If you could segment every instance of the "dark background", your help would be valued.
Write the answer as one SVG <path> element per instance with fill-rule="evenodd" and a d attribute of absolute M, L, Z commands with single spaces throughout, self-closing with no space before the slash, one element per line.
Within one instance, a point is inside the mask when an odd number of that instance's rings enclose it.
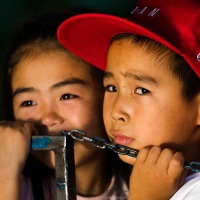
<path fill-rule="evenodd" d="M 82 8 L 99 12 L 112 14 L 117 15 L 123 17 L 127 16 L 132 10 L 137 0 L 56 0 L 58 1 L 52 0 L 44 1 L 34 0 L 5 0 L 0 2 L 0 87 L 0 95 L 2 98 L 2 73 L 1 73 L 3 66 L 3 59 L 6 46 L 13 32 L 14 32 L 18 25 L 22 23 L 24 19 L 31 15 L 36 14 L 42 12 L 50 11 L 69 10 L 74 10 Z M 2 118 L 1 111 L 2 106 L 1 103 L 1 97 L 0 100 L 0 119 Z"/>

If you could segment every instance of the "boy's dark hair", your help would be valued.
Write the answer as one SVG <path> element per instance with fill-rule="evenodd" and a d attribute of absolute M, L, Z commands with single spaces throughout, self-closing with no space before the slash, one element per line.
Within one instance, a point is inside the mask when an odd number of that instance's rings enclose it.
<path fill-rule="evenodd" d="M 23 59 L 34 53 L 41 53 L 45 51 L 52 51 L 52 49 L 56 51 L 63 51 L 71 54 L 76 59 L 80 59 L 81 62 L 86 62 L 72 54 L 72 53 L 68 51 L 61 45 L 57 39 L 56 34 L 58 26 L 66 19 L 78 13 L 71 12 L 53 13 L 49 12 L 47 13 L 43 13 L 28 19 L 22 25 L 13 36 L 9 46 L 8 47 L 4 62 L 4 68 L 3 103 L 3 118 L 6 120 L 14 120 L 13 109 L 11 82 L 12 72 L 16 65 Z M 50 188 L 49 178 L 49 174 L 53 174 L 55 172 L 53 170 L 46 166 L 36 159 L 33 156 L 29 155 L 25 167 L 23 171 L 23 175 L 31 179 L 33 189 L 34 199 L 40 200 L 44 200 L 43 188 L 43 184 L 45 184 L 45 187 Z M 92 66 L 87 63 L 89 67 L 92 77 L 94 77 L 94 82 L 100 87 L 98 88 L 103 90 L 103 76 L 104 72 L 97 68 Z M 121 162 L 116 154 L 113 155 L 111 152 L 108 152 L 109 162 L 112 160 L 119 165 L 123 167 L 128 167 Z M 50 194 L 50 198 L 53 199 L 53 194 L 51 194 L 51 190 L 49 189 Z M 122 173 L 128 174 L 129 172 L 123 170 Z M 128 182 L 128 175 L 127 177 L 126 177 Z"/>
<path fill-rule="evenodd" d="M 130 33 L 126 33 L 122 34 L 119 34 L 113 37 L 111 43 L 114 41 L 123 39 L 125 38 L 130 39 L 133 44 L 140 47 L 144 47 L 145 51 L 151 52 L 152 56 L 158 56 L 159 61 L 162 62 L 166 58 L 169 64 L 167 67 L 168 69 L 171 73 L 173 75 L 181 81 L 182 85 L 182 93 L 185 100 L 188 101 L 192 100 L 199 92 L 200 94 L 200 80 L 199 78 L 191 68 L 189 64 L 187 63 L 183 57 L 161 44 L 153 40 L 143 36 Z"/>

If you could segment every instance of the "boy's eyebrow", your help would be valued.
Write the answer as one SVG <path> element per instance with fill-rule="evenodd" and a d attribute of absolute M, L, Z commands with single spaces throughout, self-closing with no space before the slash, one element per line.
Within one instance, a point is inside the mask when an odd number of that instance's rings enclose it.
<path fill-rule="evenodd" d="M 121 74 L 125 77 L 126 77 L 139 81 L 148 83 L 157 84 L 158 84 L 157 80 L 154 78 L 150 76 L 146 75 L 135 74 L 128 72 L 122 73 L 121 71 Z M 105 78 L 109 78 L 114 77 L 113 73 L 111 72 L 105 72 L 104 77 Z"/>
<path fill-rule="evenodd" d="M 104 78 L 109 78 L 114 76 L 112 72 L 105 72 L 104 75 L 103 79 Z"/>
<path fill-rule="evenodd" d="M 52 85 L 50 88 L 50 89 L 54 89 L 62 87 L 66 85 L 79 84 L 86 85 L 87 83 L 87 82 L 81 79 L 77 78 L 70 78 Z M 37 92 L 38 90 L 36 88 L 32 87 L 20 87 L 22 88 L 17 88 L 13 93 L 13 98 L 17 95 L 22 93 L 33 92 Z"/>
<path fill-rule="evenodd" d="M 158 84 L 158 83 L 155 78 L 151 77 L 153 76 L 143 75 L 137 74 L 133 74 L 129 72 L 125 72 L 127 73 L 121 74 L 124 75 L 126 77 L 128 77 L 138 81 L 140 81 L 148 83 Z"/>

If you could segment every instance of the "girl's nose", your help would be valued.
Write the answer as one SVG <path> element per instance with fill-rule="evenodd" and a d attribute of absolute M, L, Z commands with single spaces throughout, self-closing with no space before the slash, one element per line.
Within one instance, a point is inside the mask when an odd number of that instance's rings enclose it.
<path fill-rule="evenodd" d="M 50 112 L 46 112 L 42 114 L 40 121 L 41 124 L 47 126 L 47 127 L 51 127 L 55 126 L 60 125 L 64 122 L 64 120 L 58 113 L 53 111 L 48 111 Z"/>

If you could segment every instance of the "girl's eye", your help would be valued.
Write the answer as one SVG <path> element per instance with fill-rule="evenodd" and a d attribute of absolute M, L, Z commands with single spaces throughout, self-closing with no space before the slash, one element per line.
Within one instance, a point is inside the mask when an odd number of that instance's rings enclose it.
<path fill-rule="evenodd" d="M 70 94 L 65 94 L 61 96 L 60 100 L 72 99 L 73 98 L 78 97 L 76 95 Z"/>
<path fill-rule="evenodd" d="M 149 93 L 150 91 L 144 88 L 140 87 L 138 87 L 137 89 L 136 87 L 135 93 L 141 95 Z"/>
<path fill-rule="evenodd" d="M 111 92 L 117 92 L 117 90 L 115 86 L 111 85 L 107 86 L 105 88 L 106 91 Z"/>
<path fill-rule="evenodd" d="M 36 105 L 36 102 L 35 102 L 31 100 L 27 100 L 27 101 L 22 102 L 21 106 L 24 107 L 28 107 Z"/>

